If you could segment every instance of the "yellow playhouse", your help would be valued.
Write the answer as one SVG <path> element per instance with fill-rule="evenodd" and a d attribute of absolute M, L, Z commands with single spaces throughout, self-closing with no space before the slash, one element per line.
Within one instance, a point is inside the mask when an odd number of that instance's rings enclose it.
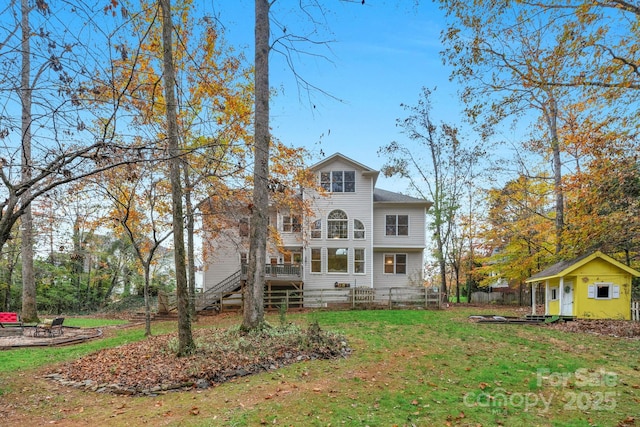
<path fill-rule="evenodd" d="M 525 283 L 532 283 L 535 291 L 537 286 L 544 285 L 545 293 L 545 315 L 554 315 L 580 318 L 603 319 L 620 319 L 631 320 L 631 283 L 633 277 L 640 277 L 640 272 L 633 269 L 598 251 L 570 261 L 559 262 L 527 279 Z M 533 292 L 532 311 L 535 316 L 537 303 Z"/>

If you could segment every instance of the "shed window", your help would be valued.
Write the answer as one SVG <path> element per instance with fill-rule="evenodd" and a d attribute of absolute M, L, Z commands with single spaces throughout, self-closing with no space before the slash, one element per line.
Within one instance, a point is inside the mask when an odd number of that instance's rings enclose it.
<path fill-rule="evenodd" d="M 588 291 L 588 298 L 603 299 L 615 299 L 620 298 L 620 287 L 611 283 L 595 283 L 591 285 L 589 285 Z"/>
<path fill-rule="evenodd" d="M 596 299 L 606 299 L 610 298 L 610 287 L 611 286 L 602 284 L 596 286 Z"/>

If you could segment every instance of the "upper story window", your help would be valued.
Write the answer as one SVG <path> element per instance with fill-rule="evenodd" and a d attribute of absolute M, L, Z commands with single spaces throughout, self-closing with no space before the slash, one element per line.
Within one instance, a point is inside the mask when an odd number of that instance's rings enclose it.
<path fill-rule="evenodd" d="M 301 230 L 301 225 L 300 216 L 294 215 L 292 216 L 283 216 L 283 232 L 300 232 Z"/>
<path fill-rule="evenodd" d="M 249 219 L 247 218 L 241 218 L 239 221 L 239 235 L 242 237 L 248 237 L 249 235 Z"/>
<path fill-rule="evenodd" d="M 348 218 L 345 212 L 341 210 L 335 210 L 329 213 L 327 223 L 327 239 L 348 239 Z"/>
<path fill-rule="evenodd" d="M 359 220 L 358 219 L 354 219 L 353 234 L 353 238 L 356 239 L 365 239 L 365 228 L 363 223 Z"/>
<path fill-rule="evenodd" d="M 320 172 L 320 185 L 327 191 L 337 193 L 351 193 L 355 192 L 355 171 L 333 171 L 329 172 Z"/>
<path fill-rule="evenodd" d="M 408 232 L 409 224 L 408 215 L 386 215 L 386 220 L 385 227 L 387 236 L 408 236 Z"/>
<path fill-rule="evenodd" d="M 353 266 L 353 270 L 354 274 L 365 274 L 365 249 L 359 248 L 354 249 Z"/>
<path fill-rule="evenodd" d="M 311 238 L 314 239 L 318 239 L 322 238 L 322 221 L 323 220 L 319 219 L 311 223 Z"/>

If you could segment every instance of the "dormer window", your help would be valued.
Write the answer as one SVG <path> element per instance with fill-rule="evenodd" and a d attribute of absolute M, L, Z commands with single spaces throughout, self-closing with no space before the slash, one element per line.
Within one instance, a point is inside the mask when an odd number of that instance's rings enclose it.
<path fill-rule="evenodd" d="M 355 171 L 333 171 L 329 172 L 320 172 L 320 186 L 327 191 L 335 193 L 351 193 L 355 192 Z"/>

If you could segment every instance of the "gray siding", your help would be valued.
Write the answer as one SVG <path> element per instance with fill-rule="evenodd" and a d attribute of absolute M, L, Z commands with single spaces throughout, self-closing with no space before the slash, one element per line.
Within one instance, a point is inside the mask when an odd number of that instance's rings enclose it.
<path fill-rule="evenodd" d="M 347 283 L 352 287 L 361 286 L 381 288 L 415 286 L 422 283 L 423 273 L 423 256 L 425 245 L 425 207 L 396 193 L 382 191 L 383 201 L 374 203 L 374 180 L 378 173 L 357 163 L 353 163 L 338 154 L 320 163 L 315 170 L 318 181 L 320 172 L 343 171 L 356 171 L 355 192 L 321 195 L 310 189 L 305 189 L 303 196 L 313 213 L 302 218 L 302 233 L 282 233 L 282 217 L 290 213 L 271 211 L 270 224 L 276 226 L 279 231 L 282 244 L 288 249 L 303 252 L 303 278 L 305 290 L 334 288 L 336 282 Z M 240 268 L 240 250 L 248 252 L 248 241 L 238 244 L 237 230 L 231 230 L 228 235 L 217 238 L 214 243 L 215 251 L 209 258 L 204 276 L 205 289 L 219 282 Z M 348 218 L 348 237 L 344 239 L 327 239 L 327 215 L 335 209 L 343 210 Z M 409 236 L 385 236 L 385 218 L 386 214 L 409 215 Z M 348 273 L 328 273 L 327 268 L 327 248 L 347 248 Z M 407 274 L 384 274 L 383 258 L 385 253 L 407 253 Z M 365 274 L 354 274 L 354 249 L 365 249 Z M 322 273 L 311 273 L 311 248 L 320 248 L 322 256 Z M 312 239 L 310 235 L 311 225 L 317 219 L 322 219 L 322 238 Z M 365 229 L 365 239 L 354 239 L 354 219 L 361 221 Z M 268 250 L 269 256 L 277 257 L 280 262 L 283 258 L 272 243 Z"/>

